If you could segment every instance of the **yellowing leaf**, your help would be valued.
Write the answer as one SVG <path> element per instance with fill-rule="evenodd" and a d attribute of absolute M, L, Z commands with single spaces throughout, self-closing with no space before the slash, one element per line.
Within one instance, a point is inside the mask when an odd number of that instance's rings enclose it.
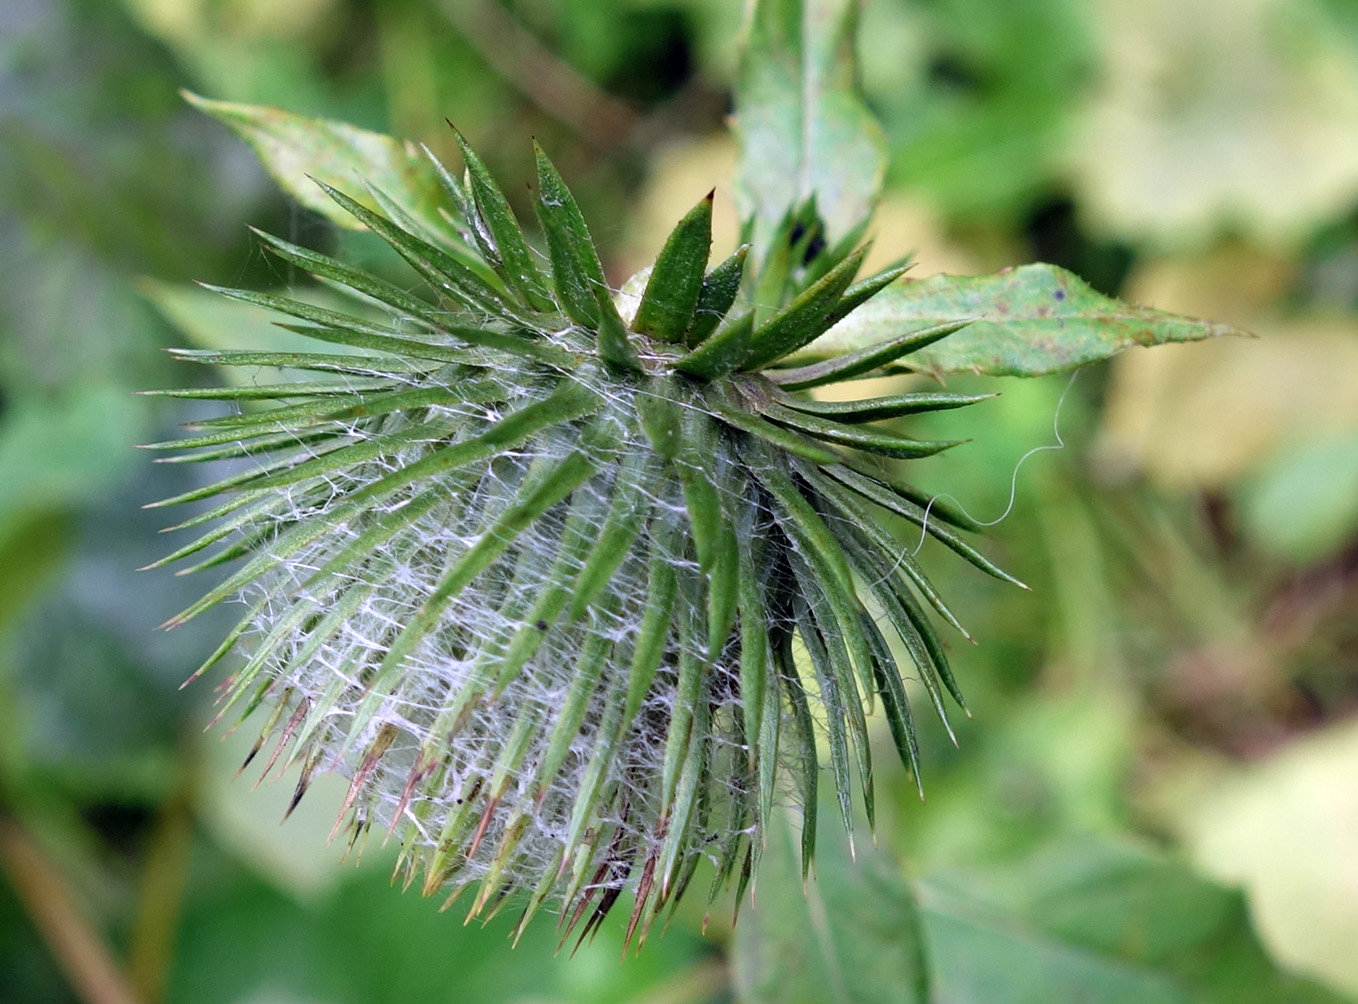
<path fill-rule="evenodd" d="M 1271 243 L 1294 243 L 1318 223 L 1348 209 L 1358 195 L 1358 55 L 1308 0 L 1101 0 L 1094 21 L 1104 49 L 1102 80 L 1079 136 L 1073 158 L 1081 202 L 1089 221 L 1115 237 L 1166 244 L 1200 244 L 1232 229 Z"/>
<path fill-rule="evenodd" d="M 1258 929 L 1284 962 L 1324 976 L 1350 992 L 1358 992 L 1358 958 L 1352 949 L 1358 942 L 1358 789 L 1352 781 L 1358 772 L 1358 723 L 1351 722 L 1298 742 L 1259 765 L 1219 778 L 1188 801 L 1180 819 L 1185 841 L 1201 868 L 1248 889 Z"/>

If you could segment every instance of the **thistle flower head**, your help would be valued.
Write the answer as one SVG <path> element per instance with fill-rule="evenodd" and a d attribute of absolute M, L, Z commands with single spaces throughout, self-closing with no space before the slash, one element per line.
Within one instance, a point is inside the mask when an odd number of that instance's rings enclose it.
<path fill-rule="evenodd" d="M 399 836 L 404 880 L 452 898 L 472 888 L 472 915 L 517 903 L 524 923 L 547 902 L 558 908 L 567 930 L 591 931 L 625 890 L 634 893 L 629 939 L 684 893 L 704 857 L 715 862 L 714 893 L 735 877 L 741 891 L 754 872 L 773 805 L 790 800 L 804 810 L 803 860 L 813 854 L 821 734 L 845 827 L 852 827 L 856 791 L 872 817 L 872 775 L 865 708 L 879 698 L 900 756 L 917 775 L 917 750 L 902 674 L 918 676 L 939 716 L 961 697 L 927 611 L 956 620 L 882 522 L 887 513 L 915 523 L 983 570 L 1007 578 L 958 535 L 968 521 L 885 474 L 878 458 L 923 458 L 955 444 L 907 439 L 875 423 L 977 399 L 923 392 L 826 404 L 804 392 L 886 369 L 962 324 L 913 329 L 861 351 L 819 359 L 800 350 L 904 272 L 902 265 L 858 281 L 861 232 L 826 247 L 813 203 L 790 211 L 766 260 L 746 275 L 746 248 L 708 270 L 712 201 L 707 196 L 674 228 L 636 299 L 612 295 L 575 199 L 539 150 L 537 210 L 546 255 L 532 248 L 484 164 L 463 143 L 464 178 L 440 171 L 457 239 L 430 234 L 375 191 L 382 213 L 328 187 L 329 195 L 405 258 L 429 288 L 419 296 L 317 252 L 262 234 L 270 251 L 352 297 L 350 312 L 238 289 L 222 293 L 290 316 L 286 327 L 342 351 L 288 354 L 221 351 L 180 353 L 203 364 L 283 367 L 295 382 L 167 393 L 252 403 L 248 410 L 198 423 L 200 434 L 156 447 L 191 451 L 180 460 L 245 459 L 239 474 L 167 502 L 224 496 L 222 503 L 182 525 L 211 527 L 165 563 L 223 546 L 194 567 L 241 564 L 172 624 L 236 597 L 249 609 L 199 673 L 236 648 L 245 658 L 225 689 L 222 709 L 265 718 L 256 752 L 270 738 L 302 766 L 297 799 L 319 770 L 351 777 L 341 821 L 356 840 L 373 828 Z"/>

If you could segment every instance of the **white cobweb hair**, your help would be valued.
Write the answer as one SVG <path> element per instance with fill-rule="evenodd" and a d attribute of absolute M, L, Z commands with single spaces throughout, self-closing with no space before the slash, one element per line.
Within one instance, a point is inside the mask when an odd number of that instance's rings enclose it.
<path fill-rule="evenodd" d="M 382 688 L 380 703 L 372 709 L 373 677 L 396 637 L 433 595 L 448 569 L 490 532 L 536 469 L 564 459 L 579 448 L 578 437 L 559 429 L 477 467 L 447 476 L 436 499 L 424 483 L 390 497 L 359 519 L 343 519 L 240 591 L 239 599 L 253 609 L 253 622 L 240 647 L 263 653 L 255 704 L 266 697 L 276 705 L 266 727 L 305 758 L 299 796 L 316 771 L 333 771 L 353 779 L 341 819 L 350 829 L 350 843 L 374 830 L 398 835 L 407 884 L 420 875 L 426 894 L 445 888 L 454 896 L 480 881 L 494 894 L 548 887 L 544 900 L 613 894 L 644 881 L 641 870 L 661 854 L 667 831 L 659 825 L 667 738 L 677 705 L 701 700 L 708 724 L 697 757 L 709 766 L 710 796 L 705 828 L 691 830 L 678 853 L 692 859 L 750 832 L 752 824 L 730 808 L 753 800 L 742 721 L 737 645 L 704 668 L 700 694 L 679 694 L 679 661 L 707 659 L 678 624 L 701 619 L 700 569 L 681 534 L 668 544 L 649 537 L 629 550 L 582 618 L 534 619 L 543 591 L 578 577 L 585 563 L 567 538 L 597 528 L 623 489 L 643 497 L 653 519 L 688 519 L 677 485 L 662 494 L 642 477 L 652 445 L 632 427 L 633 392 L 609 386 L 603 422 L 612 410 L 625 438 L 595 475 L 516 535 L 506 551 L 456 595 Z M 680 579 L 675 622 L 630 727 L 617 733 L 632 684 L 628 660 L 647 612 L 649 563 L 656 546 Z M 285 525 L 328 518 L 354 491 L 429 456 L 430 444 L 416 444 L 300 493 L 269 517 Z M 420 511 L 360 566 L 310 585 L 376 518 L 414 505 Z M 546 397 L 539 389 L 505 385 L 504 400 L 479 414 L 449 414 L 466 438 L 505 411 Z M 494 693 L 508 650 L 536 633 L 541 636 L 516 672 Z M 582 829 L 579 808 L 587 798 L 595 809 Z M 393 416 L 380 431 L 396 432 L 407 419 Z"/>

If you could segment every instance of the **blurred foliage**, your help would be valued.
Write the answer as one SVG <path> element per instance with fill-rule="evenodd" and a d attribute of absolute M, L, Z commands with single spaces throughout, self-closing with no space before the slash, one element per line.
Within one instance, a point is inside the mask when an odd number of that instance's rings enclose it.
<path fill-rule="evenodd" d="M 956 390 L 1004 393 L 969 413 L 911 425 L 911 434 L 976 440 L 918 467 L 920 480 L 989 520 L 1012 508 L 988 547 L 1035 590 L 1013 595 L 942 554 L 925 556 L 981 641 L 956 659 L 977 720 L 959 728 L 960 749 L 924 725 L 926 805 L 899 773 L 880 778 L 879 857 L 859 869 L 888 869 L 871 896 L 908 898 L 871 916 L 919 916 L 940 999 L 963 1002 L 1327 1000 L 1326 991 L 1277 974 L 1248 929 L 1249 917 L 1275 959 L 1347 992 L 1358 992 L 1354 717 L 1358 708 L 1358 14 L 1350 0 L 1039 0 L 873 0 L 860 41 L 865 91 L 883 122 L 891 154 L 877 244 L 887 254 L 920 249 L 920 270 L 986 271 L 1039 257 L 1080 273 L 1101 293 L 1237 324 L 1261 337 L 1132 353 L 1074 379 L 949 381 Z M 379 848 L 356 870 L 336 868 L 324 812 L 272 829 L 288 785 L 232 783 L 234 749 L 202 734 L 212 687 L 175 689 L 221 627 L 209 622 L 164 635 L 153 626 L 192 597 L 173 577 L 131 572 L 160 555 L 159 518 L 136 507 L 192 486 L 184 470 L 132 454 L 130 444 L 168 437 L 181 412 L 132 391 L 194 380 L 158 350 L 192 335 L 205 304 L 183 286 L 190 278 L 260 288 L 288 281 L 254 246 L 246 222 L 390 270 L 369 234 L 343 233 L 279 195 L 245 143 L 182 102 L 179 90 L 331 117 L 453 151 L 441 117 L 451 117 L 518 199 L 532 170 L 523 139 L 536 134 L 570 180 L 619 280 L 651 254 L 671 221 L 715 182 L 728 199 L 732 143 L 721 130 L 737 62 L 738 5 L 715 0 L 298 0 L 11 0 L 0 6 L 0 646 L 0 1001 L 709 1001 L 760 998 L 744 950 L 773 931 L 752 912 L 730 938 L 723 919 L 680 909 L 667 936 L 620 966 L 620 931 L 558 958 L 549 924 L 510 957 L 503 923 L 465 929 L 431 903 L 390 890 Z M 76 932 L 119 964 L 94 998 L 61 937 Z M 768 874 L 759 899 L 797 909 L 801 899 Z M 1065 450 L 1018 459 L 1052 438 L 1057 405 Z M 825 862 L 836 883 L 865 881 L 847 862 Z M 875 931 L 897 949 L 903 920 Z M 30 850 L 49 867 L 14 871 Z"/>

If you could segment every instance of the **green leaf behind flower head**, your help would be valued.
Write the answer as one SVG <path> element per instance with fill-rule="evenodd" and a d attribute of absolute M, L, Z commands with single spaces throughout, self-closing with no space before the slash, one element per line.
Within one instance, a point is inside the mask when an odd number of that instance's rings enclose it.
<path fill-rule="evenodd" d="M 768 240 L 790 208 L 814 196 L 830 245 L 847 235 L 871 214 L 886 168 L 886 145 L 881 130 L 858 90 L 854 40 L 858 11 L 857 0 L 761 0 L 752 11 L 737 84 L 735 130 L 741 148 L 735 190 L 742 217 L 754 224 L 754 258 L 761 263 L 768 252 Z"/>
<path fill-rule="evenodd" d="M 450 229 L 437 209 L 444 199 L 433 164 L 415 148 L 386 135 L 371 132 L 343 122 L 309 118 L 275 108 L 211 100 L 186 91 L 182 95 L 192 105 L 220 120 L 253 146 L 260 160 L 282 189 L 306 207 L 347 229 L 362 229 L 362 224 L 328 197 L 312 178 L 350 193 L 371 210 L 380 208 L 377 200 L 365 191 L 365 185 L 381 192 L 414 221 L 437 234 L 449 237 Z"/>
<path fill-rule="evenodd" d="M 860 840 L 856 862 L 850 859 L 847 842 L 837 835 L 824 841 L 816 857 L 816 878 L 803 888 L 793 821 L 785 816 L 771 821 L 753 908 L 743 914 L 735 930 L 733 962 L 738 999 L 745 1004 L 805 1004 L 828 1002 L 836 1004 L 921 1004 L 932 999 L 922 927 L 912 891 L 896 864 L 886 855 Z"/>
<path fill-rule="evenodd" d="M 1133 306 L 1098 293 L 1072 273 L 1050 264 L 1036 263 L 980 277 L 933 276 L 919 281 L 898 283 L 886 289 L 844 319 L 812 346 L 786 361 L 806 363 L 858 351 L 912 329 L 971 318 L 971 323 L 952 335 L 914 352 L 907 361 L 910 368 L 936 375 L 966 371 L 998 376 L 1035 376 L 1067 370 L 1110 357 L 1130 347 L 1192 341 L 1244 332 L 1225 324 L 1194 319 L 1146 307 Z"/>

